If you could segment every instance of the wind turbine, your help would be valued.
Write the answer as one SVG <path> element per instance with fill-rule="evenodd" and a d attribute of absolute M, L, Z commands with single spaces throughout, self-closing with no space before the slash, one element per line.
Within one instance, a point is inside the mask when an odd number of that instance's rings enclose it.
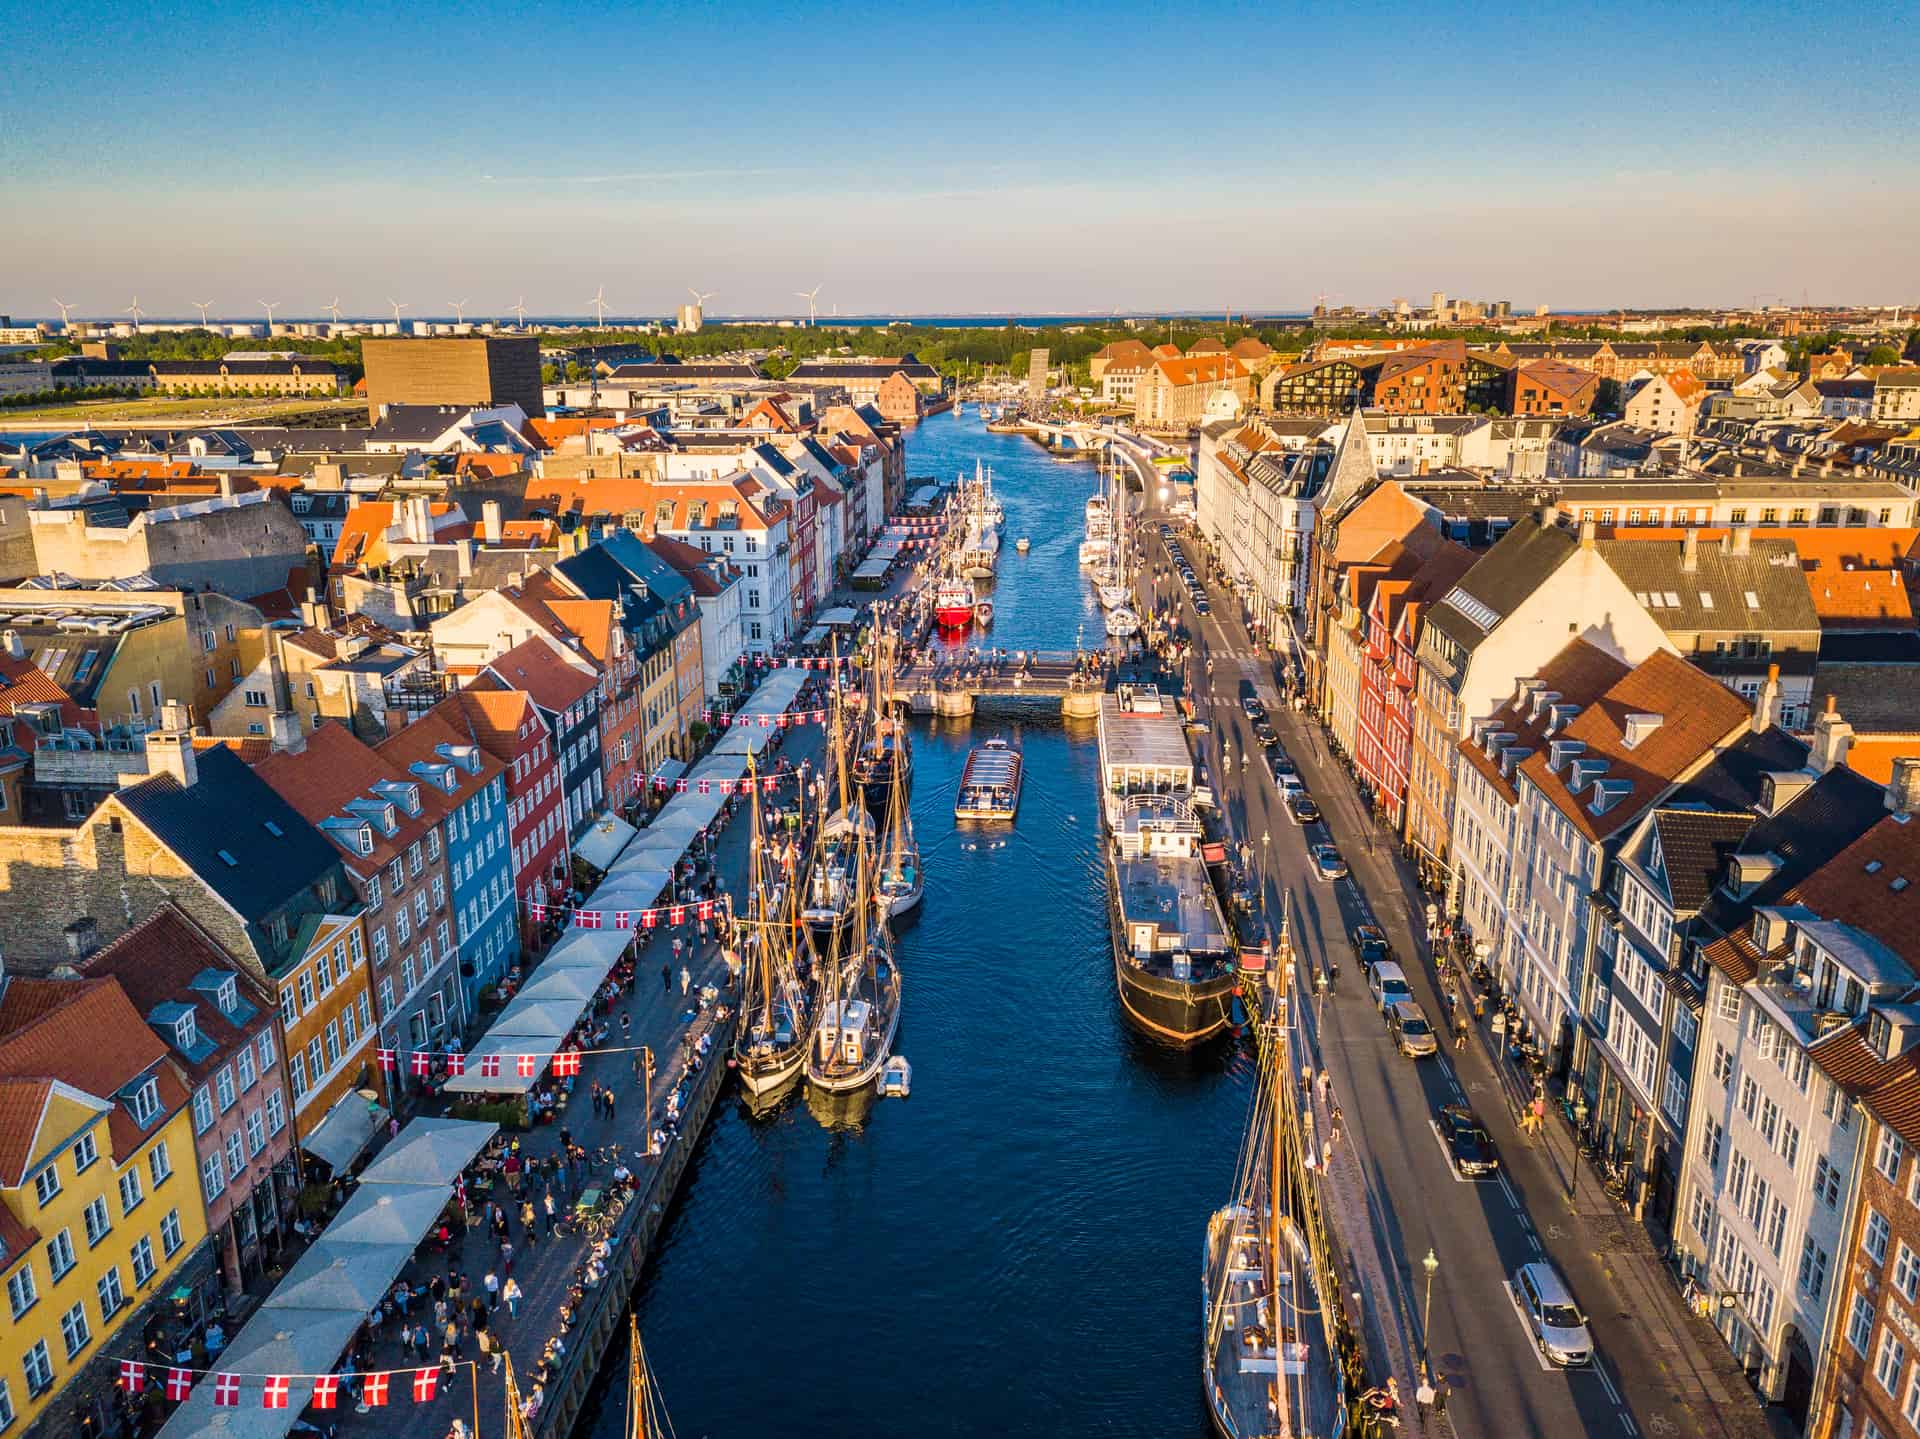
<path fill-rule="evenodd" d="M 270 336 L 272 332 L 274 310 L 280 306 L 281 302 L 268 302 L 264 300 L 257 301 L 266 312 Z"/>
<path fill-rule="evenodd" d="M 208 325 L 208 312 L 213 302 L 193 302 L 194 307 L 200 312 L 201 326 L 206 329 Z"/>
<path fill-rule="evenodd" d="M 603 284 L 597 290 L 591 302 L 596 314 L 596 328 L 604 329 L 604 315 L 605 311 L 604 290 Z"/>
<path fill-rule="evenodd" d="M 524 304 L 524 297 L 522 294 L 511 309 L 516 315 L 520 329 L 525 330 L 525 320 L 526 308 Z"/>
<path fill-rule="evenodd" d="M 703 308 L 706 301 L 715 296 L 718 292 L 702 292 L 689 286 L 688 293 L 694 297 L 695 305 Z"/>
<path fill-rule="evenodd" d="M 322 307 L 325 312 L 329 314 L 334 325 L 338 325 L 341 320 L 341 309 L 337 296 L 333 301 Z"/>
<path fill-rule="evenodd" d="M 395 324 L 397 329 L 401 322 L 401 311 L 411 306 L 394 300 L 390 296 L 389 303 L 392 309 Z"/>
<path fill-rule="evenodd" d="M 817 284 L 811 291 L 794 292 L 797 297 L 807 299 L 809 304 L 808 319 L 809 328 L 813 325 L 817 315 L 817 298 L 819 291 L 823 288 L 823 284 Z"/>
<path fill-rule="evenodd" d="M 57 297 L 53 297 L 52 301 L 60 311 L 63 331 L 70 328 L 70 311 L 77 306 L 66 302 L 60 301 Z"/>
<path fill-rule="evenodd" d="M 450 301 L 446 302 L 456 311 L 456 324 L 464 324 L 464 307 L 469 302 L 465 299 L 458 301 Z"/>
<path fill-rule="evenodd" d="M 133 329 L 138 332 L 140 317 L 144 313 L 138 302 L 137 295 L 134 295 L 132 304 L 123 312 L 131 314 L 133 321 Z"/>

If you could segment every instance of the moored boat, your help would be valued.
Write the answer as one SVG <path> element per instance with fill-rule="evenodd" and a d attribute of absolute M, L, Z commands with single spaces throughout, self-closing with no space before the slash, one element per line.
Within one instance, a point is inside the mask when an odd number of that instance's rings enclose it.
<path fill-rule="evenodd" d="M 973 622 L 975 607 L 975 597 L 972 585 L 964 576 L 953 575 L 941 580 L 936 587 L 934 598 L 934 619 L 942 629 L 955 630 L 964 629 Z"/>
<path fill-rule="evenodd" d="M 1016 548 L 1017 552 L 1024 555 L 1029 552 L 1031 545 L 1030 538 L 1023 536 L 1016 541 Z"/>
<path fill-rule="evenodd" d="M 1122 605 L 1107 611 L 1105 618 L 1105 626 L 1108 636 L 1116 638 L 1125 638 L 1137 633 L 1140 627 L 1139 618 L 1131 608 Z"/>
<path fill-rule="evenodd" d="M 888 1061 L 901 1014 L 901 978 L 885 924 L 876 921 L 861 928 L 859 940 L 845 956 L 829 960 L 828 982 L 805 1068 L 809 1084 L 831 1093 L 843 1093 L 869 1087 Z"/>
<path fill-rule="evenodd" d="M 981 599 L 976 601 L 974 615 L 976 622 L 983 627 L 989 626 L 993 623 L 994 613 L 994 608 L 991 600 Z"/>
<path fill-rule="evenodd" d="M 1022 784 L 1023 764 L 1021 753 L 1004 738 L 996 737 L 973 749 L 964 766 L 954 807 L 955 818 L 970 820 L 1013 820 L 1017 812 Z"/>
<path fill-rule="evenodd" d="M 733 1042 L 733 1067 L 744 1089 L 753 1097 L 778 1092 L 797 1079 L 806 1056 L 812 1022 L 812 997 L 808 983 L 808 964 L 801 952 L 801 929 L 794 923 L 794 889 L 780 873 L 780 863 L 762 839 L 757 786 L 750 787 L 752 812 L 750 897 L 747 916 L 736 918 L 734 930 L 740 951 L 727 957 L 740 968 L 742 980 L 741 1018 Z"/>

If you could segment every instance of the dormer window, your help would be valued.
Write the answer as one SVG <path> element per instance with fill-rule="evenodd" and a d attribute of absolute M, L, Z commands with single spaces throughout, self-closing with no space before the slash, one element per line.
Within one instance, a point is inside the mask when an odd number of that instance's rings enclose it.
<path fill-rule="evenodd" d="M 237 1008 L 237 981 L 229 976 L 221 982 L 216 995 L 217 1006 L 223 1013 L 230 1014 Z"/>
<path fill-rule="evenodd" d="M 160 1104 L 156 1080 L 149 1078 L 141 1083 L 132 1093 L 128 1102 L 133 1117 L 143 1128 L 153 1123 L 160 1113 Z"/>
<path fill-rule="evenodd" d="M 173 1022 L 173 1039 L 176 1048 L 183 1052 L 190 1052 L 194 1046 L 197 1038 L 197 1029 L 194 1011 L 190 1008 Z"/>

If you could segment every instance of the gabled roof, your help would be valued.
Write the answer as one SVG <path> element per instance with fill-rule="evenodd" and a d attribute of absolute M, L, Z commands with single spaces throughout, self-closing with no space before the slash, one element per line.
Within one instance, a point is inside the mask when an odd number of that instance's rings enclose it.
<path fill-rule="evenodd" d="M 275 751 L 255 766 L 254 772 L 314 827 L 331 817 L 352 817 L 347 805 L 354 800 L 380 800 L 373 786 L 384 782 L 416 785 L 421 801 L 421 814 L 411 817 L 402 805 L 394 803 L 395 831 L 389 836 L 378 823 L 371 825 L 373 848 L 365 857 L 340 845 L 341 860 L 364 877 L 402 855 L 431 828 L 437 816 L 427 807 L 426 786 L 416 777 L 403 772 L 341 724 L 324 724 L 307 736 L 301 752 Z"/>
<path fill-rule="evenodd" d="M 546 721 L 540 716 L 530 696 L 521 690 L 500 688 L 469 687 L 456 692 L 455 696 L 467 718 L 477 741 L 496 758 L 508 763 L 520 750 L 520 727 L 530 720 L 539 725 L 542 733 L 548 732 Z"/>
<path fill-rule="evenodd" d="M 1704 905 L 1724 876 L 1729 859 L 1740 850 L 1742 841 L 1754 825 L 1754 816 L 1749 811 L 1726 811 L 1685 808 L 1660 808 L 1652 816 L 1653 831 L 1658 835 L 1668 893 L 1677 915 L 1690 915 Z"/>
<path fill-rule="evenodd" d="M 595 689 L 599 680 L 594 670 L 579 668 L 563 656 L 556 642 L 537 634 L 490 661 L 468 688 L 499 687 L 522 690 L 547 712 L 557 714 L 570 708 Z"/>
<path fill-rule="evenodd" d="M 1577 536 L 1565 528 L 1530 517 L 1519 522 L 1464 575 L 1457 586 L 1428 612 L 1428 622 L 1470 652 L 1499 624 L 1550 579 L 1578 548 Z"/>
<path fill-rule="evenodd" d="M 119 793 L 118 801 L 247 922 L 258 922 L 325 877 L 339 862 L 338 851 L 265 781 L 229 749 L 219 747 L 196 752 L 197 782 L 185 789 L 169 775 L 153 776 Z"/>

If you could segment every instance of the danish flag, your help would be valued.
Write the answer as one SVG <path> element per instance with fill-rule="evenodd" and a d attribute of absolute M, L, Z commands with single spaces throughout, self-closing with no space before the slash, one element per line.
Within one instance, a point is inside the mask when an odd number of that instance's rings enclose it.
<path fill-rule="evenodd" d="M 397 1062 L 395 1049 L 379 1048 L 377 1052 L 377 1060 L 378 1068 L 384 1072 L 391 1073 L 395 1071 Z"/>
<path fill-rule="evenodd" d="M 576 910 L 573 917 L 575 928 L 596 929 L 601 929 L 601 911 Z"/>
<path fill-rule="evenodd" d="M 500 1057 L 496 1054 L 483 1056 L 480 1060 L 480 1077 L 485 1078 L 497 1078 L 500 1074 Z"/>
<path fill-rule="evenodd" d="M 678 926 L 684 923 L 686 913 L 685 906 L 673 906 L 669 912 L 669 924 Z"/>
<path fill-rule="evenodd" d="M 674 781 L 674 789 L 676 793 L 687 793 L 688 783 L 686 779 L 682 778 Z"/>
<path fill-rule="evenodd" d="M 771 717 L 762 713 L 758 718 L 759 727 L 765 728 L 771 726 Z"/>
<path fill-rule="evenodd" d="M 622 910 L 616 911 L 614 927 L 619 930 L 628 930 L 633 927 L 631 911 Z"/>
<path fill-rule="evenodd" d="M 446 1054 L 447 1071 L 450 1076 L 463 1075 L 465 1067 L 465 1057 L 463 1053 L 457 1051 Z"/>
<path fill-rule="evenodd" d="M 120 1362 L 120 1380 L 127 1392 L 136 1394 L 144 1391 L 146 1367 L 142 1362 L 126 1360 Z"/>
<path fill-rule="evenodd" d="M 238 1407 L 240 1383 L 238 1375 L 230 1373 L 220 1373 L 215 1376 L 214 1396 L 213 1402 L 216 1407 Z"/>
<path fill-rule="evenodd" d="M 711 780 L 703 778 L 698 783 L 698 792 L 703 795 L 711 793 Z"/>
<path fill-rule="evenodd" d="M 361 1402 L 369 1407 L 387 1405 L 390 1376 L 389 1372 L 375 1372 L 364 1375 Z"/>
<path fill-rule="evenodd" d="M 578 1076 L 581 1069 L 581 1056 L 578 1050 L 568 1050 L 555 1054 L 552 1061 L 552 1073 L 558 1077 Z"/>
<path fill-rule="evenodd" d="M 426 1367 L 415 1370 L 413 1376 L 413 1395 L 415 1403 L 426 1403 L 436 1399 L 439 1368 Z"/>
<path fill-rule="evenodd" d="M 658 913 L 656 909 L 649 908 L 641 912 L 641 927 L 646 930 L 653 930 L 658 924 Z"/>
<path fill-rule="evenodd" d="M 714 918 L 715 903 L 711 901 L 702 901 L 699 905 L 697 910 L 698 918 L 704 921 Z"/>
<path fill-rule="evenodd" d="M 522 1054 L 517 1056 L 516 1071 L 518 1076 L 532 1078 L 537 1072 L 539 1056 L 532 1054 Z"/>
<path fill-rule="evenodd" d="M 764 793 L 771 793 L 775 792 L 777 784 L 777 780 L 773 777 L 767 777 L 762 782 L 762 788 Z"/>
<path fill-rule="evenodd" d="M 193 1386 L 191 1372 L 183 1368 L 170 1368 L 166 1379 L 165 1393 L 168 1400 L 176 1402 L 184 1402 L 189 1396 Z"/>
<path fill-rule="evenodd" d="M 431 1053 L 423 1050 L 412 1051 L 411 1071 L 413 1075 L 424 1077 L 429 1075 L 431 1067 Z"/>
<path fill-rule="evenodd" d="M 336 1408 L 339 1383 L 339 1378 L 334 1374 L 314 1377 L 310 1406 L 316 1409 L 330 1410 Z"/>
<path fill-rule="evenodd" d="M 290 1378 L 284 1375 L 274 1375 L 268 1377 L 263 1393 L 262 1404 L 264 1408 L 287 1408 L 289 1403 Z"/>
<path fill-rule="evenodd" d="M 536 923 L 544 922 L 547 917 L 548 908 L 544 903 L 536 902 L 530 902 L 528 906 L 529 917 Z"/>

